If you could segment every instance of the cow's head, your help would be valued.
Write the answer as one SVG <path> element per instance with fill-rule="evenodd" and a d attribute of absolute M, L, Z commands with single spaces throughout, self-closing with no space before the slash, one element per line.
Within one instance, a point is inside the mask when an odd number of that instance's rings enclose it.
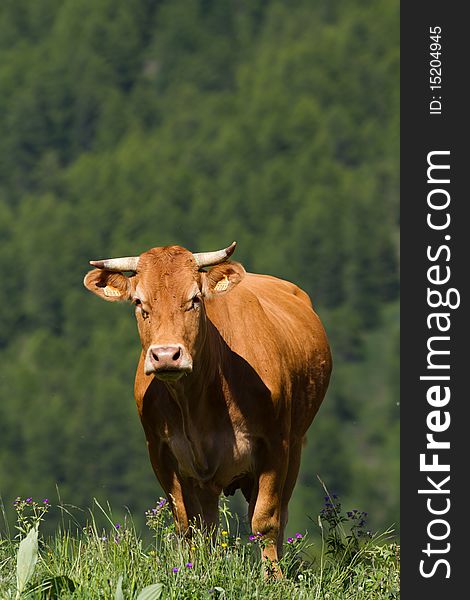
<path fill-rule="evenodd" d="M 145 359 L 144 370 L 147 375 L 153 374 L 160 379 L 167 381 L 176 381 L 183 375 L 191 372 L 204 343 L 206 332 L 206 322 L 204 299 L 228 292 L 241 281 L 246 272 L 240 264 L 226 261 L 235 250 L 235 242 L 227 248 L 213 252 L 194 254 L 179 246 L 155 247 L 137 257 L 89 261 L 97 268 L 86 275 L 83 283 L 87 289 L 107 301 L 130 301 L 134 303 L 137 322 Z"/>

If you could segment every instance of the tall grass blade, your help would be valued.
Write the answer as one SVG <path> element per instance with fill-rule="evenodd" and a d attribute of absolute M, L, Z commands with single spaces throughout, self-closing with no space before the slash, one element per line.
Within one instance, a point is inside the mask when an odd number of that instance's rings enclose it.
<path fill-rule="evenodd" d="M 156 583 L 143 588 L 139 595 L 138 594 L 137 600 L 158 600 L 161 596 L 163 592 L 164 586 L 162 583 Z"/>
<path fill-rule="evenodd" d="M 118 581 L 115 593 L 115 600 L 124 600 L 124 595 L 122 590 L 122 586 L 123 576 L 121 575 L 118 580 Z"/>
<path fill-rule="evenodd" d="M 19 598 L 33 574 L 38 557 L 38 528 L 39 524 L 36 524 L 29 532 L 25 538 L 20 543 L 17 558 L 17 593 L 16 598 Z"/>
<path fill-rule="evenodd" d="M 10 530 L 9 523 L 6 512 L 2 496 L 0 495 L 0 508 L 2 516 L 5 529 L 5 531 L 7 539 L 10 539 Z"/>

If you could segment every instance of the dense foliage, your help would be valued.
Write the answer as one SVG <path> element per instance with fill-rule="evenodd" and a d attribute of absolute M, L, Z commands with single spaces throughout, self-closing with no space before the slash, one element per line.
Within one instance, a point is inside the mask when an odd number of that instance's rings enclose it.
<path fill-rule="evenodd" d="M 323 494 L 316 473 L 351 506 L 368 511 L 374 527 L 385 527 L 398 519 L 398 3 L 393 0 L 46 0 L 4 0 L 0 9 L 0 252 L 3 275 L 0 291 L 0 493 L 8 506 L 17 495 L 53 496 L 56 484 L 63 501 L 87 507 L 94 497 L 109 500 L 115 510 L 128 505 L 137 521 L 159 493 L 146 454 L 144 439 L 133 404 L 133 374 L 140 347 L 130 309 L 101 302 L 87 293 L 81 284 L 90 259 L 141 253 L 149 247 L 177 243 L 199 252 L 238 241 L 236 256 L 248 270 L 273 274 L 296 282 L 309 292 L 331 338 L 335 367 L 330 392 L 309 434 L 301 474 L 291 505 L 290 522 L 299 531 L 309 526 L 308 516 L 317 515 Z"/>

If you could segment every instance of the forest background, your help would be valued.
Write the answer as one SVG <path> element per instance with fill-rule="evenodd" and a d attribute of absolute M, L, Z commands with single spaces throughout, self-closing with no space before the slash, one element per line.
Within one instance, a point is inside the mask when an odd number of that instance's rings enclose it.
<path fill-rule="evenodd" d="M 250 271 L 273 274 L 301 285 L 310 295 L 330 337 L 335 365 L 329 393 L 308 435 L 301 472 L 290 508 L 289 532 L 306 530 L 324 505 L 317 473 L 347 509 L 367 510 L 373 530 L 399 522 L 399 313 L 398 309 L 399 95 L 399 2 L 392 0 L 6 0 L 0 5 L 0 259 L 3 273 L 0 289 L 0 492 L 8 512 L 16 496 L 57 499 L 56 485 L 63 501 L 86 509 L 95 497 L 119 512 L 129 508 L 139 528 L 161 492 L 151 470 L 133 399 L 133 379 L 140 346 L 131 308 L 104 303 L 90 295 L 81 284 L 90 259 L 138 254 L 150 247 L 178 243 L 194 251 L 214 250 L 237 240 L 236 258 Z M 243 513 L 242 502 L 236 496 L 235 507 Z"/>

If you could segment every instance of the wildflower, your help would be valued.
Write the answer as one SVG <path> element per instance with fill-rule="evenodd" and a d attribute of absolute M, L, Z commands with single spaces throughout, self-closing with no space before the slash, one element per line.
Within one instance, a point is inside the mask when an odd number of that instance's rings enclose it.
<path fill-rule="evenodd" d="M 115 526 L 115 527 L 118 531 L 121 527 L 120 523 L 116 523 Z"/>
<path fill-rule="evenodd" d="M 173 567 L 172 571 L 173 573 L 177 573 L 179 572 L 179 568 L 177 567 Z"/>
<path fill-rule="evenodd" d="M 289 537 L 287 540 L 288 543 L 291 544 L 295 541 L 294 540 L 292 537 Z"/>
<path fill-rule="evenodd" d="M 157 509 L 161 509 L 167 503 L 167 499 L 165 498 L 160 498 L 160 500 L 157 505 Z"/>
<path fill-rule="evenodd" d="M 221 533 L 223 536 L 227 536 L 228 535 L 228 531 L 224 531 L 226 530 L 222 531 Z"/>
<path fill-rule="evenodd" d="M 226 542 L 222 542 L 224 543 L 221 543 L 221 547 L 223 548 L 227 548 L 228 544 Z"/>
<path fill-rule="evenodd" d="M 196 550 L 196 546 L 192 545 L 194 546 L 191 546 L 191 551 L 195 551 Z"/>
<path fill-rule="evenodd" d="M 101 539 L 101 541 L 105 542 L 107 541 L 107 537 L 103 535 L 100 539 Z"/>
<path fill-rule="evenodd" d="M 250 541 L 254 541 L 256 540 L 256 536 L 254 535 L 250 535 L 249 538 Z"/>
<path fill-rule="evenodd" d="M 114 537 L 114 541 L 117 545 L 118 544 L 120 543 L 120 539 L 121 539 L 118 535 Z"/>
<path fill-rule="evenodd" d="M 190 569 L 194 566 L 193 565 L 191 562 L 187 562 L 189 563 L 186 563 L 186 567 Z"/>
<path fill-rule="evenodd" d="M 303 537 L 303 535 L 302 534 L 297 532 L 295 535 L 296 538 L 298 539 L 302 539 Z"/>
<path fill-rule="evenodd" d="M 44 505 L 48 505 L 49 503 L 49 501 L 46 497 L 44 500 L 43 498 L 43 503 Z"/>
<path fill-rule="evenodd" d="M 30 497 L 26 499 L 27 504 L 28 503 L 32 503 L 33 500 L 32 497 Z"/>

